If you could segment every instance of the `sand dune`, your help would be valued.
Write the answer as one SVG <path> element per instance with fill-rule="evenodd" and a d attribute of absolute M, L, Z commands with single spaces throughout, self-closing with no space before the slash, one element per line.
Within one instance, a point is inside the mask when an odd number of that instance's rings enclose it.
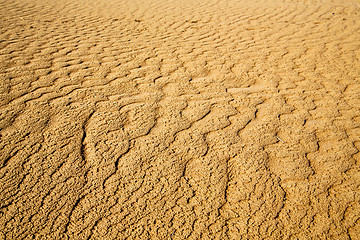
<path fill-rule="evenodd" d="M 0 4 L 1 25 L 0 37 L 0 239 L 360 239 L 360 3 L 356 0 L 231 0 L 227 1 L 213 0 L 71 0 L 48 1 L 42 0 L 2 0 Z"/>

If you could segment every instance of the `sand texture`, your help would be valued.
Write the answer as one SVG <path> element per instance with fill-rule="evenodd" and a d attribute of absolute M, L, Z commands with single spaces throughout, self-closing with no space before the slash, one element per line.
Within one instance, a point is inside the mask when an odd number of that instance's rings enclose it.
<path fill-rule="evenodd" d="M 0 239 L 218 239 L 360 239 L 360 0 L 22 0 L 0 0 Z"/>

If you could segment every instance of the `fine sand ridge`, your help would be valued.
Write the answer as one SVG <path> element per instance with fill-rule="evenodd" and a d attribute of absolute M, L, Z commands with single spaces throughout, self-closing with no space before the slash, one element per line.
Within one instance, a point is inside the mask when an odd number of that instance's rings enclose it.
<path fill-rule="evenodd" d="M 90 0 L 86 1 L 2 0 L 0 4 L 1 27 L 0 35 L 0 239 L 360 239 L 360 2 L 356 0 L 257 0 L 205 0 Z"/>

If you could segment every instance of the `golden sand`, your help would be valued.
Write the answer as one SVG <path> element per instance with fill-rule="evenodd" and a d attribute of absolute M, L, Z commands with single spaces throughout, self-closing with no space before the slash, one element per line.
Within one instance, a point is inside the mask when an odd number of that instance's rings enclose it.
<path fill-rule="evenodd" d="M 354 0 L 97 0 L 1 0 L 0 5 L 0 208 L 0 239 L 267 239 L 360 239 L 360 1 Z"/>

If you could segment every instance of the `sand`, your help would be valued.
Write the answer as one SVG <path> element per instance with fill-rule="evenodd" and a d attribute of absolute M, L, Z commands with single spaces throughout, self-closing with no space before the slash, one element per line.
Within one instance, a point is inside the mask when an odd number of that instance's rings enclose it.
<path fill-rule="evenodd" d="M 360 2 L 356 0 L 108 0 L 1 0 L 0 5 L 0 138 L 0 239 L 360 239 Z"/>

